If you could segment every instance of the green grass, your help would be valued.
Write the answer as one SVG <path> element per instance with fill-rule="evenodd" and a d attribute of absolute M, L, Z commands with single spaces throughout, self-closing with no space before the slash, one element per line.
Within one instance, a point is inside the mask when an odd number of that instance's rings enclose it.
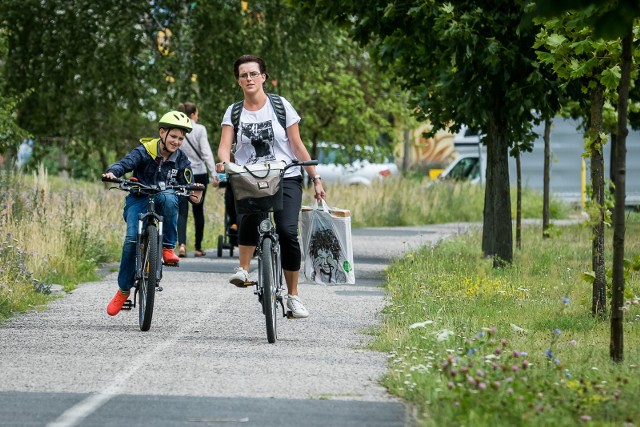
<path fill-rule="evenodd" d="M 523 232 L 523 251 L 516 251 L 513 265 L 502 270 L 493 270 L 491 261 L 481 255 L 481 234 L 474 232 L 444 242 L 434 249 L 424 248 L 391 265 L 387 270 L 389 300 L 374 345 L 375 349 L 390 353 L 389 370 L 383 381 L 391 392 L 415 404 L 419 409 L 422 425 L 510 426 L 515 425 L 574 425 L 588 421 L 594 425 L 620 425 L 640 422 L 637 402 L 640 392 L 638 373 L 640 334 L 640 306 L 636 295 L 640 295 L 640 275 L 631 270 L 626 285 L 627 309 L 625 316 L 625 362 L 617 365 L 609 357 L 610 321 L 591 317 L 591 285 L 581 278 L 583 271 L 590 270 L 590 230 L 583 225 L 559 226 L 555 238 L 542 240 L 539 227 L 526 227 Z M 631 214 L 626 235 L 626 254 L 631 260 L 640 252 L 640 215 Z M 610 267 L 612 232 L 607 230 L 607 262 Z"/>

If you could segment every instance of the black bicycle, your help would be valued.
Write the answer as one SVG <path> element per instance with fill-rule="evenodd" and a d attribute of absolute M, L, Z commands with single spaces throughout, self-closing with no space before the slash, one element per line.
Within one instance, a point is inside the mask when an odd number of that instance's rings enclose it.
<path fill-rule="evenodd" d="M 165 185 L 164 181 L 157 185 L 145 185 L 134 179 L 129 180 L 120 178 L 112 179 L 102 177 L 102 182 L 112 182 L 120 185 L 115 188 L 137 195 L 143 195 L 148 197 L 147 212 L 139 215 L 138 222 L 138 231 L 136 241 L 136 262 L 133 300 L 127 299 L 122 308 L 124 310 L 130 310 L 136 307 L 136 298 L 139 306 L 139 323 L 141 331 L 148 331 L 151 325 L 156 291 L 163 291 L 159 283 L 162 277 L 162 263 L 163 217 L 155 212 L 155 198 L 164 191 L 173 190 L 177 196 L 189 197 L 189 190 L 202 191 L 202 187 L 191 185 Z"/>
<path fill-rule="evenodd" d="M 277 339 L 278 304 L 282 308 L 282 317 L 293 318 L 291 311 L 285 309 L 284 298 L 286 294 L 283 282 L 283 274 L 281 266 L 279 237 L 276 231 L 273 213 L 273 206 L 264 213 L 266 217 L 259 223 L 259 236 L 256 254 L 258 261 L 258 280 L 250 283 L 255 286 L 254 292 L 258 297 L 266 322 L 267 341 L 273 344 Z M 281 183 L 286 169 L 296 166 L 310 166 L 319 164 L 317 160 L 302 161 L 294 160 L 281 170 L 280 177 Z"/>

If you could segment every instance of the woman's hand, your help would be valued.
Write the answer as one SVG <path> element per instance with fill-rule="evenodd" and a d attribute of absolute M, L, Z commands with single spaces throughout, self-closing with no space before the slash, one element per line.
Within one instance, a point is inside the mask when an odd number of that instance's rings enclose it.
<path fill-rule="evenodd" d="M 315 199 L 319 201 L 322 199 L 326 199 L 326 193 L 323 188 L 322 183 L 320 179 L 315 179 L 314 181 Z"/>

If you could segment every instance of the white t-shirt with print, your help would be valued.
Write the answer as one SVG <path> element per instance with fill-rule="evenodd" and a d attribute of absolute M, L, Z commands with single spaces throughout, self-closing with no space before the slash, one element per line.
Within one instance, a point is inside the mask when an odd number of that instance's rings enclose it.
<path fill-rule="evenodd" d="M 234 155 L 235 163 L 241 165 L 284 160 L 288 165 L 295 157 L 285 130 L 280 123 L 269 99 L 259 111 L 248 111 L 243 106 L 239 121 L 239 129 L 235 129 L 237 136 L 237 143 Z M 289 101 L 281 97 L 286 113 L 286 126 L 288 127 L 300 121 L 300 117 Z M 221 124 L 232 126 L 231 118 L 232 104 L 226 110 Z M 291 177 L 300 175 L 300 168 L 294 167 L 287 170 L 285 176 Z"/>

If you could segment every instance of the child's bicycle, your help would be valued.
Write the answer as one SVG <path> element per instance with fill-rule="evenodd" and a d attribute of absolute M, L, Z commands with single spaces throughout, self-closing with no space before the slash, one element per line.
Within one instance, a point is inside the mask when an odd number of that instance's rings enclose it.
<path fill-rule="evenodd" d="M 280 258 L 281 254 L 280 249 L 279 238 L 275 228 L 275 223 L 273 215 L 273 207 L 264 212 L 265 218 L 259 224 L 259 237 L 256 249 L 256 254 L 258 261 L 258 280 L 249 284 L 255 286 L 254 294 L 258 296 L 258 300 L 262 307 L 262 311 L 265 316 L 267 339 L 269 343 L 275 343 L 277 336 L 278 303 L 282 308 L 282 317 L 293 318 L 291 311 L 285 309 L 284 298 L 286 289 L 283 283 L 283 275 Z M 310 166 L 319 164 L 317 160 L 302 161 L 294 160 L 281 170 L 280 177 L 281 183 L 286 169 L 296 166 Z"/>
<path fill-rule="evenodd" d="M 188 197 L 191 190 L 200 191 L 202 187 L 191 185 L 166 185 L 162 182 L 158 185 L 145 185 L 134 179 L 129 180 L 120 178 L 113 179 L 101 178 L 105 182 L 119 183 L 119 187 L 112 187 L 138 195 L 144 195 L 148 197 L 147 212 L 139 215 L 136 242 L 136 262 L 133 300 L 128 299 L 123 305 L 122 310 L 130 310 L 136 307 L 136 296 L 139 309 L 139 323 L 141 331 L 148 331 L 151 325 L 156 291 L 163 291 L 159 284 L 162 277 L 162 263 L 163 217 L 155 212 L 155 199 L 158 194 L 168 190 L 175 190 L 175 195 Z"/>

